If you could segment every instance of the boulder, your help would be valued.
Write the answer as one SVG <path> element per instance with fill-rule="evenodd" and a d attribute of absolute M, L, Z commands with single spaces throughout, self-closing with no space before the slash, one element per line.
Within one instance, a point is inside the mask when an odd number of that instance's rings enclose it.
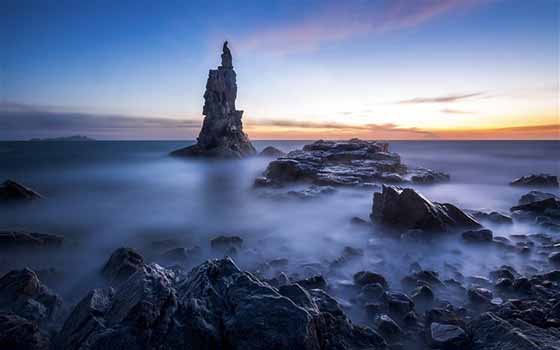
<path fill-rule="evenodd" d="M 499 212 L 493 211 L 487 212 L 483 211 L 473 210 L 468 210 L 467 212 L 476 219 L 480 221 L 486 221 L 491 223 L 500 225 L 513 224 L 513 220 L 511 216 Z"/>
<path fill-rule="evenodd" d="M 50 339 L 48 333 L 40 329 L 36 323 L 28 320 L 13 313 L 0 311 L 0 349 L 13 350 L 48 350 L 50 347 Z"/>
<path fill-rule="evenodd" d="M 138 271 L 142 270 L 144 266 L 144 259 L 141 254 L 140 254 L 131 248 L 122 247 L 114 251 L 102 269 L 102 273 L 106 278 L 112 282 L 122 282 Z"/>
<path fill-rule="evenodd" d="M 362 287 L 369 284 L 378 283 L 384 288 L 388 288 L 388 284 L 385 278 L 380 274 L 368 271 L 359 271 L 353 275 L 354 283 L 358 286 Z"/>
<path fill-rule="evenodd" d="M 433 348 L 454 350 L 457 349 L 461 349 L 468 344 L 469 340 L 468 336 L 464 329 L 456 325 L 448 324 L 443 324 L 435 322 L 430 324 L 429 333 L 429 343 Z"/>
<path fill-rule="evenodd" d="M 373 222 L 379 224 L 401 231 L 412 230 L 418 229 L 429 232 L 443 232 L 455 229 L 464 228 L 478 228 L 482 226 L 472 217 L 453 205 L 448 203 L 439 204 L 441 203 L 432 202 L 411 188 L 401 188 L 386 186 L 382 186 L 382 192 L 374 193 L 373 205 L 372 212 L 370 216 Z"/>
<path fill-rule="evenodd" d="M 548 199 L 552 198 L 556 199 L 560 199 L 555 195 L 554 194 L 545 192 L 537 191 L 531 191 L 521 196 L 518 202 L 518 205 L 523 205 Z"/>
<path fill-rule="evenodd" d="M 63 311 L 63 306 L 62 299 L 41 282 L 33 270 L 26 268 L 21 270 L 12 270 L 0 278 L 0 311 L 11 312 L 30 321 L 36 322 L 42 327 L 53 328 L 60 319 Z"/>
<path fill-rule="evenodd" d="M 259 154 L 259 156 L 266 157 L 271 157 L 278 158 L 283 156 L 287 154 L 286 153 L 272 146 L 266 146 Z"/>
<path fill-rule="evenodd" d="M 27 187 L 12 180 L 7 180 L 0 185 L 0 203 L 15 202 L 27 202 L 32 201 L 43 198 L 40 194 L 33 190 Z"/>
<path fill-rule="evenodd" d="M 518 211 L 522 211 L 529 212 L 535 214 L 544 214 L 548 211 L 555 210 L 560 210 L 560 200 L 556 198 L 547 198 L 545 199 L 515 206 L 510 209 L 513 212 Z"/>
<path fill-rule="evenodd" d="M 56 338 L 56 349 L 65 350 L 86 348 L 90 350 L 113 349 L 190 349 L 194 350 L 211 349 L 223 350 L 266 349 L 336 350 L 341 349 L 385 349 L 385 341 L 371 329 L 353 325 L 335 300 L 320 290 L 307 291 L 295 285 L 285 286 L 278 290 L 259 280 L 249 273 L 241 271 L 230 258 L 208 261 L 196 267 L 186 275 L 178 275 L 157 265 L 148 265 L 133 275 L 113 292 L 109 289 L 93 291 L 77 305 Z"/>
<path fill-rule="evenodd" d="M 493 233 L 491 230 L 487 229 L 480 229 L 478 230 L 472 230 L 466 231 L 462 233 L 462 239 L 467 242 L 475 243 L 488 242 L 492 242 L 493 238 Z"/>
<path fill-rule="evenodd" d="M 223 44 L 222 63 L 218 69 L 210 70 L 204 96 L 205 101 L 203 109 L 204 121 L 196 143 L 197 144 L 171 152 L 171 156 L 187 157 L 240 158 L 255 155 L 256 151 L 248 137 L 243 131 L 242 119 L 243 111 L 236 110 L 235 102 L 237 94 L 236 74 L 232 65 L 232 58 L 227 41 Z"/>
<path fill-rule="evenodd" d="M 24 231 L 0 231 L 0 249 L 27 248 L 35 248 L 60 247 L 64 241 L 64 237 L 59 235 Z"/>
<path fill-rule="evenodd" d="M 513 186 L 536 187 L 559 187 L 558 177 L 553 175 L 547 174 L 531 174 L 533 175 L 524 176 L 516 179 L 509 184 Z"/>

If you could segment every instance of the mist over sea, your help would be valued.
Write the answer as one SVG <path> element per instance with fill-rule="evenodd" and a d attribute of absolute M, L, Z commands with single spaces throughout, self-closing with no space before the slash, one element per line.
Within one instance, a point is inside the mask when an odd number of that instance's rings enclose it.
<path fill-rule="evenodd" d="M 342 268 L 332 280 L 340 286 L 334 293 L 344 305 L 344 286 L 356 271 L 367 269 L 382 272 L 391 281 L 399 281 L 407 272 L 412 261 L 442 272 L 444 264 L 453 264 L 464 274 L 485 275 L 490 270 L 506 263 L 522 271 L 529 268 L 531 259 L 486 247 L 456 249 L 460 243 L 456 236 L 428 245 L 399 243 L 378 236 L 373 228 L 353 225 L 350 220 L 355 216 L 369 220 L 374 189 L 339 189 L 334 193 L 317 199 L 280 201 L 268 198 L 252 187 L 255 177 L 261 174 L 272 159 L 256 157 L 238 161 L 183 160 L 169 157 L 168 152 L 188 144 L 184 142 L 154 141 L 96 142 L 0 142 L 0 180 L 13 179 L 41 192 L 47 199 L 26 206 L 0 210 L 0 229 L 21 229 L 65 235 L 65 249 L 24 255 L 16 252 L 0 256 L 0 275 L 12 269 L 28 266 L 38 270 L 52 267 L 62 272 L 63 278 L 51 287 L 73 302 L 87 290 L 103 285 L 97 272 L 116 248 L 123 246 L 136 248 L 150 261 L 159 261 L 162 251 L 153 242 L 171 239 L 186 248 L 200 246 L 201 254 L 188 260 L 187 267 L 220 255 L 209 248 L 209 240 L 219 235 L 234 234 L 244 238 L 244 248 L 234 258 L 241 268 L 253 271 L 266 261 L 286 257 L 290 263 L 280 270 L 305 277 L 315 273 L 338 257 L 345 246 L 365 248 L 365 257 Z M 559 174 L 560 141 L 400 141 L 390 143 L 390 150 L 400 154 L 404 163 L 448 172 L 452 177 L 450 183 L 414 187 L 431 200 L 452 203 L 464 209 L 485 209 L 507 212 L 528 189 L 508 186 L 515 177 L 536 173 Z M 516 233 L 536 233 L 540 230 L 526 223 L 517 223 L 512 226 L 491 226 L 495 236 L 509 236 Z M 269 144 L 287 151 L 302 147 L 303 141 L 258 141 L 253 143 L 259 151 Z M 274 277 L 275 269 L 264 272 L 266 277 Z"/>

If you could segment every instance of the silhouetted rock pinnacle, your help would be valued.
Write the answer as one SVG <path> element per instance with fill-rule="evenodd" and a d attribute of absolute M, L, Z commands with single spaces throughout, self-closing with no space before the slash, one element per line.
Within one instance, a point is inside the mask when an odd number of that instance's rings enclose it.
<path fill-rule="evenodd" d="M 237 93 L 236 76 L 232 63 L 232 55 L 225 41 L 223 47 L 223 51 L 221 55 L 222 62 L 218 69 L 210 69 L 204 96 L 205 101 L 203 109 L 204 120 L 203 125 L 197 140 L 197 144 L 171 152 L 175 156 L 200 157 L 240 158 L 256 154 L 255 150 L 247 136 L 244 132 L 241 119 L 243 112 L 235 109 L 235 102 Z"/>

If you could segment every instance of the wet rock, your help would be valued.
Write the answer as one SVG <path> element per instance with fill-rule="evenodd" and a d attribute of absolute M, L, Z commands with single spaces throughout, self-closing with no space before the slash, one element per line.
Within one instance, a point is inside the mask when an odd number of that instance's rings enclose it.
<path fill-rule="evenodd" d="M 241 237 L 237 236 L 218 236 L 210 241 L 211 248 L 214 249 L 225 251 L 232 248 L 238 249 L 242 248 L 243 243 L 243 239 Z"/>
<path fill-rule="evenodd" d="M 366 300 L 377 299 L 381 297 L 384 292 L 386 288 L 382 285 L 379 283 L 371 283 L 363 286 L 362 286 L 360 294 L 361 297 Z"/>
<path fill-rule="evenodd" d="M 480 221 L 484 221 L 489 222 L 495 224 L 502 225 L 513 224 L 513 220 L 511 216 L 495 211 L 487 212 L 475 210 L 468 210 L 467 212 L 471 215 L 476 219 Z"/>
<path fill-rule="evenodd" d="M 29 188 L 12 180 L 5 180 L 0 186 L 0 204 L 4 203 L 19 202 L 28 202 L 36 200 L 43 198 L 40 194 Z"/>
<path fill-rule="evenodd" d="M 262 177 L 257 179 L 256 185 L 263 186 L 282 186 L 286 184 L 298 182 L 308 182 L 322 186 L 370 186 L 376 182 L 388 182 L 393 183 L 406 181 L 404 176 L 409 174 L 409 169 L 402 164 L 398 154 L 388 152 L 388 144 L 356 139 L 345 141 L 326 141 L 320 140 L 304 146 L 301 150 L 292 151 L 283 157 L 270 163 Z M 413 174 L 422 177 L 434 176 L 432 171 L 424 169 L 415 169 Z M 435 176 L 433 181 L 438 181 L 439 177 Z"/>
<path fill-rule="evenodd" d="M 552 198 L 553 199 L 559 199 L 555 194 L 538 191 L 531 191 L 526 194 L 520 197 L 519 202 L 518 200 L 518 205 L 522 205 L 529 204 L 534 202 L 538 202 L 544 200 Z"/>
<path fill-rule="evenodd" d="M 60 247 L 64 241 L 64 237 L 59 235 L 22 231 L 0 231 L 0 249 L 27 248 L 50 247 Z"/>
<path fill-rule="evenodd" d="M 50 341 L 48 333 L 41 330 L 36 323 L 28 320 L 13 313 L 7 312 L 0 312 L 0 349 L 13 350 L 48 350 L 50 347 Z"/>
<path fill-rule="evenodd" d="M 377 321 L 377 330 L 383 337 L 386 340 L 390 343 L 400 340 L 400 339 L 404 333 L 400 327 L 390 316 L 386 315 L 380 315 Z"/>
<path fill-rule="evenodd" d="M 466 231 L 462 233 L 462 239 L 467 242 L 475 243 L 486 242 L 491 242 L 493 239 L 493 233 L 491 230 L 487 229 L 480 229 L 478 230 L 472 230 Z"/>
<path fill-rule="evenodd" d="M 144 266 L 144 259 L 140 254 L 131 248 L 122 247 L 114 251 L 102 269 L 103 276 L 113 283 L 120 282 L 125 280 L 135 273 L 142 270 Z"/>
<path fill-rule="evenodd" d="M 411 181 L 416 184 L 431 184 L 441 182 L 446 182 L 450 180 L 449 174 L 428 169 L 420 169 L 423 171 L 419 171 L 418 174 L 412 176 Z"/>
<path fill-rule="evenodd" d="M 354 282 L 356 285 L 361 287 L 369 284 L 378 283 L 383 286 L 384 289 L 388 288 L 388 284 L 385 278 L 381 275 L 380 274 L 368 271 L 360 271 L 356 273 L 355 273 L 353 277 Z"/>
<path fill-rule="evenodd" d="M 538 187 L 559 187 L 558 177 L 553 175 L 547 174 L 534 174 L 532 175 L 525 176 L 515 179 L 509 184 L 513 186 Z"/>
<path fill-rule="evenodd" d="M 286 153 L 272 146 L 266 146 L 259 154 L 259 156 L 268 157 L 274 157 L 276 158 L 284 156 Z"/>
<path fill-rule="evenodd" d="M 388 291 L 383 294 L 383 298 L 391 315 L 396 315 L 402 318 L 406 314 L 414 309 L 414 302 L 405 294 L 400 292 Z"/>
<path fill-rule="evenodd" d="M 492 279 L 497 280 L 501 278 L 506 278 L 511 280 L 515 279 L 516 271 L 512 268 L 508 266 L 503 266 L 498 269 L 491 272 L 490 275 Z"/>
<path fill-rule="evenodd" d="M 376 223 L 400 230 L 407 230 L 420 229 L 429 232 L 443 232 L 454 229 L 461 228 L 479 228 L 480 224 L 472 217 L 451 204 L 447 203 L 439 204 L 441 203 L 432 202 L 411 188 L 402 189 L 394 187 L 383 186 L 382 191 L 374 193 L 373 206 L 371 216 L 372 221 Z"/>
<path fill-rule="evenodd" d="M 501 290 L 507 290 L 511 288 L 513 284 L 513 279 L 507 278 L 501 278 L 497 279 L 495 284 L 495 288 Z"/>
<path fill-rule="evenodd" d="M 430 287 L 426 286 L 420 286 L 412 293 L 411 297 L 415 304 L 415 305 L 424 304 L 428 304 L 434 301 L 434 293 Z"/>
<path fill-rule="evenodd" d="M 306 291 L 295 285 L 281 287 L 283 294 L 246 272 L 242 272 L 230 259 L 208 261 L 196 267 L 186 276 L 176 276 L 170 271 L 155 265 L 148 265 L 131 277 L 114 292 L 91 294 L 76 307 L 57 338 L 57 349 L 64 350 L 85 348 L 93 350 L 110 349 L 215 349 L 220 350 L 263 349 L 304 349 L 308 350 L 365 349 L 385 349 L 385 343 L 379 335 L 370 329 L 353 325 L 335 300 L 320 290 Z"/>
<path fill-rule="evenodd" d="M 429 333 L 429 342 L 432 347 L 442 349 L 460 349 L 467 345 L 469 341 L 468 336 L 464 329 L 456 325 L 448 324 L 443 324 L 434 322 L 430 324 Z"/>
<path fill-rule="evenodd" d="M 546 211 L 551 210 L 556 210 L 560 209 L 560 200 L 553 198 L 548 198 L 543 200 L 533 202 L 512 207 L 510 210 L 513 212 L 518 211 L 524 211 L 536 214 L 545 214 Z"/>
<path fill-rule="evenodd" d="M 548 259 L 551 263 L 556 265 L 560 265 L 560 251 L 555 251 L 557 252 L 553 252 L 548 255 Z"/>
<path fill-rule="evenodd" d="M 241 158 L 257 154 L 248 137 L 243 131 L 242 119 L 243 111 L 236 110 L 235 102 L 237 94 L 236 74 L 231 63 L 231 54 L 226 41 L 223 46 L 222 65 L 217 69 L 209 71 L 204 97 L 205 101 L 203 109 L 204 121 L 195 145 L 180 149 L 172 152 L 171 156 L 186 157 Z"/>
<path fill-rule="evenodd" d="M 491 299 L 493 298 L 493 294 L 489 289 L 478 287 L 474 288 L 470 288 L 468 291 L 468 298 L 471 303 L 479 305 L 489 304 Z"/>
<path fill-rule="evenodd" d="M 325 278 L 321 275 L 317 275 L 304 279 L 293 282 L 298 284 L 304 288 L 308 290 L 314 289 L 318 289 L 325 290 L 327 287 L 327 282 Z"/>
<path fill-rule="evenodd" d="M 48 328 L 53 328 L 59 320 L 63 311 L 63 305 L 62 300 L 58 295 L 54 293 L 40 281 L 35 272 L 27 268 L 20 270 L 13 270 L 0 278 L 0 310 L 14 313 L 30 321 L 37 322 L 40 326 Z"/>

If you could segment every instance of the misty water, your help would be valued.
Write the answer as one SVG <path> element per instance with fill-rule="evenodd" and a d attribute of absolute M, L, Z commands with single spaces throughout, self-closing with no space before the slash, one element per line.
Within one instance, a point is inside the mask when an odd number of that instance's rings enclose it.
<path fill-rule="evenodd" d="M 188 144 L 183 142 L 0 142 L 0 179 L 14 179 L 40 192 L 46 199 L 22 207 L 0 210 L 0 229 L 21 229 L 65 235 L 65 247 L 51 251 L 15 252 L 0 255 L 0 275 L 11 269 L 28 266 L 36 270 L 55 268 L 60 272 L 60 278 L 49 285 L 70 303 L 75 302 L 89 289 L 105 285 L 98 272 L 114 250 L 120 246 L 134 247 L 148 260 L 168 264 L 160 258 L 165 249 L 152 243 L 170 239 L 176 241 L 170 248 L 200 246 L 201 253 L 190 258 L 183 266 L 187 269 L 209 258 L 223 255 L 210 249 L 210 239 L 220 235 L 238 235 L 244 239 L 244 248 L 233 257 L 240 267 L 270 278 L 282 271 L 293 277 L 305 277 L 320 273 L 327 275 L 332 294 L 336 296 L 343 306 L 350 307 L 352 296 L 348 289 L 353 273 L 365 269 L 381 273 L 388 279 L 392 289 L 400 289 L 400 279 L 407 274 L 411 263 L 418 262 L 422 267 L 437 270 L 444 278 L 453 276 L 452 266 L 465 275 L 487 275 L 490 270 L 504 264 L 512 265 L 520 271 L 536 271 L 545 257 L 512 253 L 490 247 L 464 245 L 458 235 L 451 235 L 428 244 L 402 242 L 382 236 L 374 227 L 351 224 L 353 216 L 369 220 L 374 188 L 338 189 L 335 193 L 309 200 L 280 200 L 269 198 L 253 187 L 254 178 L 261 174 L 272 159 L 259 157 L 238 161 L 209 161 L 176 159 L 168 156 L 168 152 Z M 448 172 L 452 176 L 449 183 L 415 187 L 432 201 L 453 203 L 461 208 L 493 210 L 507 212 L 528 189 L 512 187 L 507 184 L 516 177 L 536 173 L 559 174 L 560 142 L 390 142 L 391 150 L 400 154 L 404 163 Z M 487 225 L 498 236 L 538 233 L 541 229 L 527 222 L 506 226 Z M 337 269 L 329 269 L 330 263 L 338 257 L 346 246 L 364 249 L 365 255 Z M 271 142 L 254 142 L 259 150 L 270 144 L 287 152 L 300 147 L 307 142 Z M 277 258 L 288 258 L 288 265 L 277 268 L 264 268 L 264 263 Z M 360 318 L 359 312 L 348 311 L 356 320 Z"/>

